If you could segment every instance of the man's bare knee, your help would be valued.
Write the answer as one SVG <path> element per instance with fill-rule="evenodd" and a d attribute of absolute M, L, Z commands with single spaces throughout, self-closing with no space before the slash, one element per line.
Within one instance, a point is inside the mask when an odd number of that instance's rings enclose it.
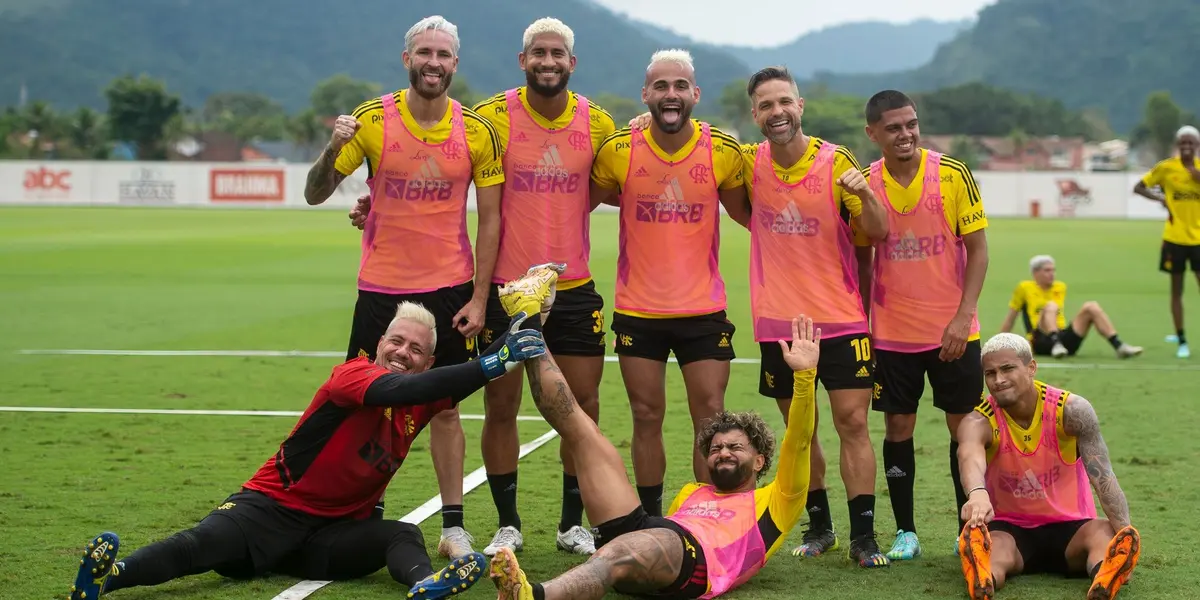
<path fill-rule="evenodd" d="M 830 400 L 835 430 L 841 439 L 856 439 L 868 437 L 869 390 L 864 390 L 862 394 L 835 393 L 838 397 Z"/>
<path fill-rule="evenodd" d="M 665 404 L 649 398 L 639 398 L 635 396 L 630 396 L 630 402 L 631 412 L 635 429 L 636 428 L 654 427 L 661 428 L 665 418 Z"/>
<path fill-rule="evenodd" d="M 916 418 L 916 414 L 890 414 L 885 414 L 885 437 L 887 441 L 899 442 L 912 438 L 915 431 Z"/>

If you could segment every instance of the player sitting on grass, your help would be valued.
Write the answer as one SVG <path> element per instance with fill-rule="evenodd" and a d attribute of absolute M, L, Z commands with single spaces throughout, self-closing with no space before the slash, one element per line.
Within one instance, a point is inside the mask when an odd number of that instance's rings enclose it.
<path fill-rule="evenodd" d="M 961 484 L 969 497 L 961 516 L 967 522 L 959 539 L 959 554 L 971 599 L 991 599 L 1007 578 L 1024 573 L 1056 573 L 1070 577 L 1091 576 L 1088 600 L 1110 600 L 1129 578 L 1140 556 L 1140 536 L 1130 523 L 1127 500 L 1113 472 L 1096 413 L 1085 398 L 1035 380 L 1037 365 L 1028 342 L 1018 334 L 1002 333 L 991 338 L 982 348 L 982 364 L 989 395 L 961 424 L 958 432 Z M 1096 492 L 1107 519 L 1098 519 L 1088 480 Z"/>
<path fill-rule="evenodd" d="M 589 521 L 596 524 L 596 552 L 587 562 L 546 583 L 530 584 L 511 550 L 502 547 L 492 560 L 491 576 L 504 600 L 600 599 L 610 590 L 685 598 L 716 597 L 752 578 L 783 542 L 804 511 L 809 479 L 809 452 L 814 422 L 814 378 L 819 355 L 820 329 L 814 332 L 811 318 L 802 317 L 792 322 L 792 341 L 781 340 L 784 359 L 793 370 L 795 382 L 787 429 L 781 446 L 776 480 L 756 490 L 757 481 L 768 471 L 775 444 L 771 429 L 756 413 L 721 413 L 707 423 L 697 438 L 713 484 L 689 484 L 679 493 L 667 517 L 649 517 L 628 477 L 623 459 L 597 426 L 578 406 L 561 372 L 548 352 L 525 363 L 534 403 L 576 456 L 587 457 L 576 464 L 582 497 Z M 500 297 L 507 313 L 534 312 L 550 304 L 555 275 L 547 268 L 540 279 L 517 281 Z M 531 317 L 525 325 L 535 328 L 538 317 Z"/>
<path fill-rule="evenodd" d="M 138 550 L 117 562 L 119 536 L 108 531 L 91 539 L 80 562 L 70 600 L 89 600 L 122 588 L 158 585 L 181 577 L 213 571 L 228 578 L 249 578 L 270 572 L 317 580 L 341 580 L 365 577 L 386 566 L 394 580 L 410 587 L 408 599 L 443 598 L 466 590 L 480 578 L 487 561 L 479 552 L 460 556 L 438 572 L 433 571 L 420 528 L 412 524 L 371 517 L 374 507 L 404 461 L 415 438 L 437 413 L 448 409 L 525 361 L 546 351 L 539 331 L 520 330 L 525 315 L 515 315 L 506 334 L 474 361 L 431 370 L 437 340 L 434 315 L 420 304 L 403 301 L 378 345 L 375 362 L 363 356 L 336 366 L 286 440 L 250 480 L 194 527 Z"/>
<path fill-rule="evenodd" d="M 1030 260 L 1030 268 L 1033 279 L 1019 282 L 1009 303 L 1009 311 L 1000 329 L 1004 333 L 1011 332 L 1018 313 L 1022 316 L 1027 335 L 1035 355 L 1047 355 L 1057 358 L 1076 354 L 1089 330 L 1094 326 L 1109 342 L 1119 358 L 1135 357 L 1143 353 L 1143 348 L 1125 343 L 1121 341 L 1111 320 L 1096 301 L 1086 301 L 1067 327 L 1065 316 L 1066 283 L 1056 279 L 1055 259 L 1048 255 L 1037 255 Z"/>

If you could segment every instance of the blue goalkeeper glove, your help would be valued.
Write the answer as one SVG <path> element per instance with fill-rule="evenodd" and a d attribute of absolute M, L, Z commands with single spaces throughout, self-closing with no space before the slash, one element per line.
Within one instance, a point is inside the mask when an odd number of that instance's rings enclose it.
<path fill-rule="evenodd" d="M 505 335 L 503 343 L 497 351 L 486 354 L 479 359 L 485 374 L 489 381 L 494 380 L 503 376 L 515 369 L 524 361 L 544 355 L 546 350 L 544 340 L 540 331 L 532 329 L 521 329 L 522 324 L 528 317 L 527 313 L 521 312 L 514 316 Z"/>

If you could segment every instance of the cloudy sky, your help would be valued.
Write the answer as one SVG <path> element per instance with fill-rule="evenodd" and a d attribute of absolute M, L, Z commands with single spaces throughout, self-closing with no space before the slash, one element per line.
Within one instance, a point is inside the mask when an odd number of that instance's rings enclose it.
<path fill-rule="evenodd" d="M 639 19 L 660 25 L 699 40 L 714 43 L 753 46 L 772 46 L 788 42 L 806 32 L 841 23 L 876 20 L 906 22 L 921 18 L 941 20 L 956 20 L 974 16 L 981 7 L 991 4 L 996 0 L 755 0 L 734 3 L 729 0 L 594 0 L 601 4 Z M 730 10 L 731 6 L 746 6 L 748 10 Z"/>

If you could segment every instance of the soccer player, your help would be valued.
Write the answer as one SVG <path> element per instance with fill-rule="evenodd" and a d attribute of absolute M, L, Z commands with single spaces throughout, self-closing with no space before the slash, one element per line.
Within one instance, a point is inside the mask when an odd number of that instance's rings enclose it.
<path fill-rule="evenodd" d="M 960 161 L 919 147 L 920 131 L 915 103 L 900 91 L 888 90 L 874 94 L 865 107 L 867 136 L 880 148 L 883 157 L 864 170 L 872 190 L 888 210 L 888 233 L 886 241 L 876 245 L 871 297 L 872 341 L 877 366 L 873 410 L 885 412 L 884 470 L 898 531 L 887 557 L 892 560 L 909 560 L 921 555 L 914 520 L 915 451 L 913 437 L 919 400 L 924 392 L 926 374 L 933 390 L 933 405 L 944 412 L 951 439 L 949 455 L 952 481 L 959 481 L 955 432 L 963 417 L 971 412 L 982 396 L 983 380 L 979 359 L 980 346 L 977 305 L 988 264 L 986 233 L 987 220 L 977 184 L 968 168 Z M 955 486 L 958 509 L 966 502 L 965 494 Z"/>
<path fill-rule="evenodd" d="M 386 566 L 393 579 L 409 587 L 408 598 L 442 598 L 464 591 L 476 582 L 487 562 L 479 553 L 466 553 L 435 574 L 418 526 L 384 519 L 373 509 L 408 454 L 411 444 L 436 414 L 450 409 L 486 384 L 546 350 L 540 331 L 520 328 L 526 315 L 516 314 L 508 331 L 475 361 L 433 369 L 438 341 L 435 315 L 419 303 L 401 301 L 376 348 L 375 358 L 357 357 L 335 367 L 278 451 L 238 490 L 192 528 L 145 547 L 118 562 L 119 537 L 108 531 L 92 539 L 83 553 L 70 600 L 90 600 L 119 589 L 160 584 L 186 576 L 214 571 L 225 577 L 244 579 L 271 573 L 321 580 L 341 580 L 365 577 Z"/>
<path fill-rule="evenodd" d="M 868 186 L 850 149 L 803 133 L 801 123 L 805 103 L 787 69 L 768 67 L 752 75 L 748 84 L 752 115 L 767 141 L 742 146 L 745 164 L 743 177 L 752 205 L 750 291 L 755 338 L 761 346 L 760 394 L 776 400 L 786 424 L 790 408 L 793 379 L 778 342 L 789 338 L 791 315 L 806 313 L 823 332 L 816 378 L 829 393 L 834 426 L 840 438 L 841 476 L 846 489 L 850 518 L 850 556 L 862 567 L 888 566 L 888 559 L 879 551 L 874 532 L 875 457 L 867 426 L 874 372 L 867 318 L 859 290 L 856 248 L 887 237 L 887 214 Z M 838 546 L 824 483 L 825 460 L 814 453 L 807 504 L 810 523 L 794 556 L 817 556 Z"/>
<path fill-rule="evenodd" d="M 749 209 L 742 180 L 742 157 L 736 139 L 690 116 L 700 96 L 691 55 L 682 49 L 656 51 L 648 65 L 641 97 L 653 116 L 650 128 L 645 131 L 623 128 L 602 143 L 592 168 L 591 202 L 620 206 L 620 239 L 612 329 L 616 337 L 616 350 L 633 417 L 632 457 L 639 495 L 648 514 L 661 517 L 666 461 L 662 430 L 666 407 L 665 373 L 669 355 L 674 352 L 684 378 L 694 431 L 698 434 L 705 421 L 722 410 L 734 352 L 732 342 L 736 327 L 726 318 L 726 293 L 718 262 L 720 207 L 724 206 L 734 220 L 748 226 Z M 702 452 L 694 451 L 693 470 L 697 481 L 706 481 L 709 475 Z"/>
<path fill-rule="evenodd" d="M 1018 313 L 1022 316 L 1028 339 L 1035 355 L 1059 358 L 1069 355 L 1074 356 L 1080 347 L 1086 335 L 1093 325 L 1111 344 L 1119 358 L 1128 358 L 1140 355 L 1144 348 L 1130 345 L 1121 341 L 1111 320 L 1096 301 L 1085 302 L 1067 328 L 1064 310 L 1067 285 L 1062 281 L 1057 279 L 1054 259 L 1048 255 L 1037 255 L 1030 260 L 1030 268 L 1033 279 L 1019 282 L 1009 303 L 1009 310 L 999 330 L 1003 333 L 1011 332 Z"/>
<path fill-rule="evenodd" d="M 960 536 L 959 554 L 971 599 L 989 598 L 1012 576 L 1042 572 L 1093 579 L 1086 597 L 1090 600 L 1111 600 L 1130 576 L 1140 556 L 1140 534 L 1131 524 L 1128 503 L 1114 473 L 1096 413 L 1087 399 L 1036 380 L 1037 365 L 1028 342 L 1018 334 L 1002 333 L 990 338 L 982 350 L 982 364 L 989 394 L 961 424 L 958 434 L 961 486 L 970 496 L 961 513 L 966 524 Z M 1093 487 L 1107 519 L 1098 519 L 1092 492 Z"/>
<path fill-rule="evenodd" d="M 594 420 L 599 419 L 599 387 L 603 372 L 605 351 L 604 303 L 589 272 L 589 177 L 597 148 L 616 129 L 612 118 L 604 109 L 567 88 L 576 64 L 573 30 L 557 19 L 543 18 L 532 23 L 525 31 L 518 63 L 525 73 L 526 85 L 497 94 L 473 108 L 497 130 L 505 171 L 499 251 L 492 283 L 499 284 L 522 276 L 530 266 L 550 262 L 568 264 L 567 271 L 558 281 L 555 310 L 545 324 L 546 341 L 582 410 Z M 522 523 L 517 508 L 517 473 L 519 442 L 516 417 L 521 403 L 523 379 L 519 372 L 490 383 L 485 389 L 486 415 L 480 444 L 489 485 L 499 516 L 498 530 L 483 553 L 492 557 L 501 546 L 519 551 L 523 546 Z M 591 555 L 595 550 L 592 534 L 582 526 L 583 509 L 574 458 L 565 444 L 561 444 L 562 476 L 562 505 L 556 540 L 558 550 Z M 481 343 L 487 344 L 504 331 L 509 320 L 497 297 L 497 286 L 492 286 Z"/>
<path fill-rule="evenodd" d="M 794 371 L 794 394 L 789 421 L 780 448 L 775 480 L 760 488 L 756 483 L 769 471 L 776 441 L 770 427 L 755 413 L 717 413 L 697 436 L 696 447 L 704 453 L 711 484 L 687 484 L 675 499 L 667 518 L 649 515 L 629 481 L 623 459 L 595 423 L 580 410 L 550 352 L 525 364 L 532 394 L 539 411 L 576 453 L 589 458 L 576 464 L 588 520 L 597 524 L 597 551 L 585 563 L 544 584 L 531 584 L 509 548 L 502 548 L 492 561 L 491 575 L 503 600 L 586 600 L 603 598 L 607 591 L 679 598 L 715 598 L 751 579 L 782 545 L 803 512 L 808 483 L 810 441 L 815 417 L 814 388 L 822 335 L 811 319 L 803 316 L 791 322 L 791 341 L 782 341 L 784 359 Z M 549 287 L 522 286 L 519 282 L 511 288 L 527 292 L 506 302 L 508 312 L 538 313 L 538 302 L 545 304 Z M 534 316 L 525 325 L 534 328 Z"/>
<path fill-rule="evenodd" d="M 1183 126 L 1176 134 L 1178 156 L 1161 161 L 1135 185 L 1134 193 L 1163 204 L 1169 215 L 1164 227 L 1159 270 L 1170 275 L 1171 287 L 1171 308 L 1176 334 L 1167 338 L 1177 344 L 1177 358 L 1189 358 L 1190 352 L 1184 330 L 1183 302 L 1184 274 L 1189 264 L 1200 283 L 1200 161 L 1195 154 L 1200 143 L 1200 130 L 1191 126 Z M 1161 188 L 1161 192 L 1151 188 Z"/>
<path fill-rule="evenodd" d="M 314 205 L 325 201 L 340 182 L 367 161 L 373 209 L 365 220 L 358 288 L 347 357 L 371 354 L 398 302 L 416 300 L 433 310 L 438 322 L 440 366 L 470 361 L 476 352 L 475 337 L 482 330 L 499 240 L 501 191 L 504 178 L 496 132 L 489 122 L 446 95 L 458 63 L 459 40 L 456 26 L 437 15 L 419 21 L 407 32 L 402 59 L 409 75 L 409 88 L 361 104 L 352 115 L 339 117 L 330 143 L 310 171 L 305 196 Z M 432 422 L 430 446 L 442 500 L 443 529 L 438 551 L 451 558 L 471 552 L 472 538 L 464 528 L 462 502 L 465 440 L 457 410 L 444 411 Z M 476 184 L 477 226 L 474 258 L 470 247 L 466 219 L 469 185 Z"/>

